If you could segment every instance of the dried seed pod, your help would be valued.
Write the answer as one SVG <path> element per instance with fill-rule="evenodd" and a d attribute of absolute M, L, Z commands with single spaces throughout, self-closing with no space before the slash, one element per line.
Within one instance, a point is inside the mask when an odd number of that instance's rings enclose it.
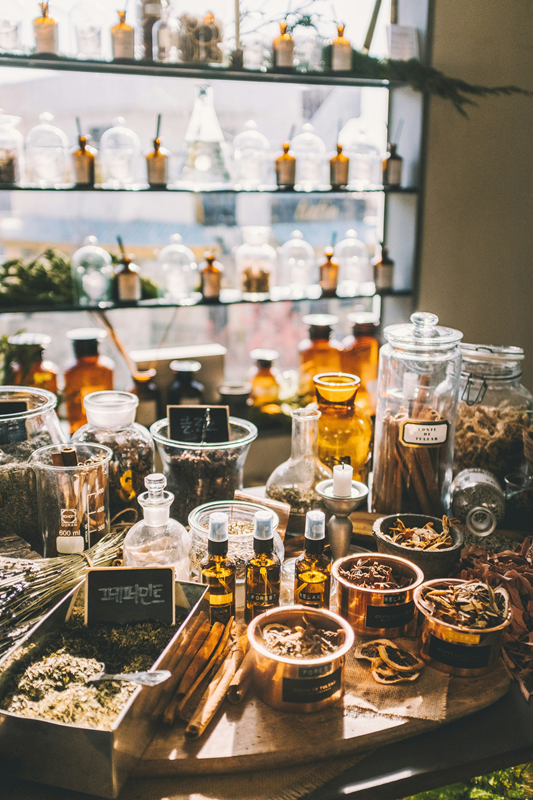
<path fill-rule="evenodd" d="M 378 648 L 379 655 L 384 663 L 391 669 L 401 673 L 409 673 L 415 670 L 421 670 L 424 666 L 424 662 L 405 649 L 401 649 L 394 645 L 393 646 L 380 644 Z"/>

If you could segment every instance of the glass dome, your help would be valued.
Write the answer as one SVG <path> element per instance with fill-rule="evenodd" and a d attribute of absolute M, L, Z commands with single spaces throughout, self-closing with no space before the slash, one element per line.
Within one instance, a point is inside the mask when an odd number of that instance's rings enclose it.
<path fill-rule="evenodd" d="M 345 234 L 346 238 L 342 240 L 335 246 L 334 253 L 335 257 L 339 264 L 339 284 L 359 284 L 372 280 L 372 269 L 365 245 L 358 237 L 356 230 L 350 229 Z"/>
<path fill-rule="evenodd" d="M 76 58 L 83 59 L 100 59 L 102 55 L 102 20 L 105 16 L 105 11 L 100 4 L 92 0 L 81 0 L 72 7 L 70 14 L 70 22 L 72 30 L 72 37 L 73 51 Z"/>
<path fill-rule="evenodd" d="M 23 7 L 15 0 L 3 0 L 0 11 L 0 52 L 6 52 L 19 54 L 23 53 L 25 49 L 22 44 L 22 24 L 25 14 Z"/>
<path fill-rule="evenodd" d="M 236 249 L 235 258 L 237 270 L 240 277 L 241 287 L 244 297 L 260 300 L 269 293 L 275 282 L 277 257 L 275 249 L 268 244 L 271 232 L 270 227 L 256 226 L 245 226 L 242 228 L 243 244 Z"/>
<path fill-rule="evenodd" d="M 288 283 L 295 296 L 303 296 L 305 290 L 309 285 L 317 283 L 318 277 L 316 260 L 313 247 L 306 241 L 300 231 L 296 230 L 291 233 L 291 238 L 279 248 L 281 267 L 281 282 Z"/>
<path fill-rule="evenodd" d="M 162 8 L 160 19 L 154 25 L 152 29 L 153 55 L 153 60 L 165 63 L 176 63 L 181 60 L 180 37 L 181 25 L 171 4 L 170 3 Z"/>
<path fill-rule="evenodd" d="M 323 71 L 325 62 L 323 56 L 324 45 L 326 41 L 324 37 L 320 35 L 316 29 L 308 26 L 297 25 L 293 33 L 294 45 L 294 58 L 293 63 L 295 68 L 300 72 L 305 73 L 309 71 Z"/>
<path fill-rule="evenodd" d="M 67 136 L 62 130 L 51 124 L 54 118 L 52 114 L 46 112 L 39 115 L 39 123 L 28 132 L 26 139 L 26 150 L 28 177 L 31 185 L 40 188 L 58 188 L 68 185 L 70 181 L 70 157 Z"/>
<path fill-rule="evenodd" d="M 139 166 L 139 159 L 141 150 L 140 141 L 136 133 L 126 126 L 125 118 L 118 117 L 113 120 L 113 126 L 102 134 L 100 145 L 100 157 L 102 177 L 102 184 L 104 188 L 115 189 L 130 189 L 135 187 Z"/>
<path fill-rule="evenodd" d="M 269 64 L 268 51 L 265 37 L 258 32 L 254 32 L 244 33 L 241 37 L 241 46 L 243 50 L 243 65 L 245 69 L 264 71 Z"/>
<path fill-rule="evenodd" d="M 183 166 L 180 184 L 193 189 L 200 185 L 205 188 L 208 184 L 213 188 L 220 186 L 226 186 L 230 181 L 230 174 L 227 161 L 226 147 L 224 137 L 214 106 L 214 95 L 212 86 L 204 85 L 198 87 L 198 92 L 185 136 L 186 150 L 186 156 Z"/>
<path fill-rule="evenodd" d="M 349 188 L 356 189 L 365 189 L 382 184 L 382 171 L 381 167 L 382 161 L 381 153 L 378 147 L 371 143 L 367 138 L 365 129 L 361 126 L 354 127 L 348 123 L 339 134 L 339 142 L 343 147 L 343 152 L 350 160 L 350 177 Z"/>
<path fill-rule="evenodd" d="M 2 109 L 0 109 L 0 184 L 19 184 L 24 173 L 24 137 L 17 129 L 18 124 L 22 121 L 20 117 L 4 114 Z"/>
<path fill-rule="evenodd" d="M 314 127 L 309 123 L 304 123 L 301 133 L 294 137 L 291 142 L 291 150 L 296 160 L 296 188 L 306 191 L 312 191 L 324 184 L 323 176 L 326 148 L 324 142 L 314 131 Z"/>
<path fill-rule="evenodd" d="M 268 154 L 270 150 L 269 140 L 257 130 L 257 124 L 252 119 L 245 123 L 245 130 L 236 135 L 233 141 L 235 177 L 236 188 L 249 189 L 254 189 L 265 183 L 266 171 L 268 164 Z"/>
<path fill-rule="evenodd" d="M 178 234 L 174 234 L 169 239 L 169 244 L 158 253 L 157 263 L 159 286 L 159 296 L 167 300 L 182 302 L 196 299 L 199 278 L 195 254 L 189 248 L 182 244 L 182 237 Z"/>
<path fill-rule="evenodd" d="M 84 241 L 84 246 L 75 251 L 72 258 L 72 273 L 75 298 L 80 306 L 92 306 L 96 305 L 103 306 L 111 304 L 112 298 L 112 288 L 113 270 L 110 254 L 102 248 L 97 246 L 99 240 L 94 236 L 88 236 Z"/>

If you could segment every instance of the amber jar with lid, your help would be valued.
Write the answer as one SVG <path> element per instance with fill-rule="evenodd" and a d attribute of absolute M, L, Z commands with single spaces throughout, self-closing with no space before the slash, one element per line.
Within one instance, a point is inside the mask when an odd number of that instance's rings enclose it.
<path fill-rule="evenodd" d="M 313 377 L 320 372 L 341 371 L 341 359 L 342 343 L 332 335 L 332 327 L 339 322 L 337 316 L 326 314 L 311 314 L 303 317 L 303 323 L 309 325 L 309 335 L 299 343 L 298 348 L 300 364 L 299 371 L 299 394 L 304 398 L 304 402 L 311 402 L 314 398 L 315 393 L 313 381 Z"/>
<path fill-rule="evenodd" d="M 72 342 L 75 356 L 75 360 L 69 363 L 64 371 L 66 412 L 71 434 L 87 422 L 83 403 L 85 396 L 94 391 L 113 390 L 114 362 L 108 357 L 99 355 L 98 348 L 99 341 L 106 337 L 106 332 L 97 328 L 87 328 L 68 331 L 66 335 Z"/>
<path fill-rule="evenodd" d="M 206 260 L 199 267 L 199 271 L 201 279 L 201 292 L 205 303 L 215 303 L 219 301 L 222 279 L 224 271 L 224 266 L 219 262 L 215 260 L 215 255 L 207 251 L 204 255 Z"/>
<path fill-rule="evenodd" d="M 331 246 L 325 249 L 325 259 L 319 266 L 320 277 L 319 282 L 322 289 L 322 296 L 327 297 L 335 297 L 338 282 L 339 266 L 338 262 L 333 258 L 334 254 L 334 250 Z"/>
<path fill-rule="evenodd" d="M 9 361 L 10 382 L 15 386 L 26 386 L 44 389 L 57 395 L 58 389 L 58 378 L 59 370 L 56 364 L 43 358 L 45 348 L 51 341 L 51 337 L 41 333 L 22 333 L 11 336 L 8 341 L 12 352 Z"/>
<path fill-rule="evenodd" d="M 347 316 L 347 321 L 353 324 L 352 334 L 345 337 L 343 341 L 343 351 L 341 357 L 342 371 L 359 376 L 361 384 L 355 401 L 371 415 L 375 415 L 379 357 L 379 342 L 377 336 L 379 328 L 379 318 L 371 312 L 355 312 Z"/>

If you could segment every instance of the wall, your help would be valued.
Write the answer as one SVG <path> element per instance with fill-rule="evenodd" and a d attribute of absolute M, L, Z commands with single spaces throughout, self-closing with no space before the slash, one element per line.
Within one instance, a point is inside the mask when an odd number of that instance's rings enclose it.
<path fill-rule="evenodd" d="M 533 98 L 518 96 L 482 99 L 467 111 L 471 119 L 463 119 L 447 101 L 436 99 L 430 100 L 423 240 L 418 308 L 437 313 L 442 323 L 462 330 L 467 342 L 519 345 L 526 350 L 523 382 L 533 391 L 533 199 L 532 186 Z M 483 86 L 514 84 L 533 91 L 533 4 L 528 0 L 436 0 L 432 65 L 448 74 Z"/>

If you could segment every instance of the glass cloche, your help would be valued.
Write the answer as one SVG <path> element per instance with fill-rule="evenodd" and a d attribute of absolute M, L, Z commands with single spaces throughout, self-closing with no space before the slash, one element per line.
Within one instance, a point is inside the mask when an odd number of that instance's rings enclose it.
<path fill-rule="evenodd" d="M 180 38 L 181 24 L 172 5 L 169 3 L 162 7 L 160 19 L 156 21 L 152 29 L 153 55 L 154 61 L 166 63 L 178 63 L 181 59 Z"/>
<path fill-rule="evenodd" d="M 0 10 L 0 52 L 19 54 L 23 53 L 24 49 L 22 43 L 22 26 L 25 13 L 23 7 L 15 0 L 3 0 Z"/>
<path fill-rule="evenodd" d="M 75 301 L 81 306 L 93 306 L 98 305 L 103 307 L 111 304 L 112 298 L 113 276 L 114 272 L 110 254 L 98 245 L 98 239 L 94 236 L 88 236 L 84 241 L 84 245 L 75 252 L 72 258 L 72 275 Z"/>
<path fill-rule="evenodd" d="M 195 255 L 192 250 L 182 244 L 182 238 L 178 233 L 169 237 L 169 244 L 158 253 L 157 264 L 159 288 L 159 296 L 166 300 L 181 302 L 193 301 L 198 294 L 196 290 L 199 282 L 199 277 Z"/>
<path fill-rule="evenodd" d="M 291 233 L 291 238 L 279 248 L 281 267 L 281 273 L 280 282 L 289 285 L 293 296 L 303 296 L 307 287 L 318 282 L 317 264 L 313 247 L 305 240 L 303 235 L 300 231 L 296 230 Z"/>
<path fill-rule="evenodd" d="M 118 117 L 113 120 L 113 126 L 102 134 L 100 145 L 100 158 L 103 188 L 112 189 L 133 189 L 137 181 L 141 148 L 140 141 L 136 133 L 126 126 L 125 118 Z"/>
<path fill-rule="evenodd" d="M 17 129 L 18 124 L 22 121 L 20 117 L 4 114 L 0 108 L 0 185 L 10 185 L 20 183 L 24 173 L 24 137 Z"/>
<path fill-rule="evenodd" d="M 250 120 L 245 123 L 245 129 L 234 137 L 233 143 L 235 178 L 235 188 L 250 190 L 255 189 L 266 182 L 266 172 L 268 168 L 268 157 L 270 146 L 268 139 L 257 130 L 257 122 Z"/>
<path fill-rule="evenodd" d="M 373 280 L 372 269 L 365 245 L 359 238 L 355 230 L 351 229 L 346 232 L 344 239 L 337 243 L 334 250 L 334 255 L 339 264 L 339 287 L 342 288 L 348 284 L 352 286 L 345 288 L 353 288 L 353 284 L 359 284 Z"/>
<path fill-rule="evenodd" d="M 243 244 L 236 249 L 235 257 L 236 265 L 240 280 L 243 297 L 251 299 L 260 300 L 268 294 L 275 283 L 277 258 L 276 250 L 268 243 L 271 232 L 270 227 L 258 226 L 245 226 L 242 228 Z"/>
<path fill-rule="evenodd" d="M 77 59 L 102 59 L 102 20 L 105 16 L 105 11 L 100 4 L 92 0 L 81 0 L 72 7 L 70 14 L 74 54 Z"/>
<path fill-rule="evenodd" d="M 61 129 L 51 124 L 54 116 L 46 111 L 39 116 L 39 123 L 28 132 L 26 139 L 26 151 L 28 178 L 31 185 L 40 188 L 62 188 L 70 183 L 70 156 L 67 136 Z"/>
<path fill-rule="evenodd" d="M 198 92 L 185 137 L 186 155 L 181 174 L 180 185 L 190 188 L 210 186 L 214 188 L 226 186 L 230 181 L 230 174 L 227 161 L 226 147 L 224 137 L 214 106 L 214 99 L 213 88 L 207 85 L 198 86 Z"/>
<path fill-rule="evenodd" d="M 296 160 L 296 188 L 305 191 L 314 191 L 324 184 L 323 176 L 326 148 L 324 142 L 314 131 L 314 127 L 309 123 L 305 123 L 302 127 L 301 133 L 294 137 L 291 142 L 291 150 Z"/>
<path fill-rule="evenodd" d="M 348 123 L 341 132 L 339 136 L 339 142 L 343 147 L 343 152 L 350 160 L 350 177 L 349 188 L 362 190 L 382 184 L 382 157 L 379 148 L 369 141 L 364 128 L 352 126 Z"/>

